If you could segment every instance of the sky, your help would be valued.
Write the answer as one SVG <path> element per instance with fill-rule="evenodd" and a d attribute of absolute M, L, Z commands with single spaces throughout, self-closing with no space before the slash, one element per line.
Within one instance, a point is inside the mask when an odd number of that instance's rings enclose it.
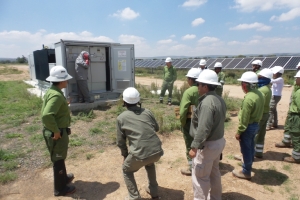
<path fill-rule="evenodd" d="M 0 0 L 0 58 L 15 58 L 23 55 L 27 57 L 29 53 L 41 49 L 43 44 L 48 46 L 61 40 L 74 40 L 104 42 L 110 42 L 135 45 L 135 57 L 179 56 L 200 57 L 207 55 L 243 55 L 250 54 L 265 55 L 275 53 L 300 53 L 300 0 L 147 0 L 61 0 Z"/>

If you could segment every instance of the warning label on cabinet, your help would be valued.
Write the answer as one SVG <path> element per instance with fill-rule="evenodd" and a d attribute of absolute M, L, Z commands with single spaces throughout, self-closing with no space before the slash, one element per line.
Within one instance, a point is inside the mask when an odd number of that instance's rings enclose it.
<path fill-rule="evenodd" d="M 126 71 L 126 60 L 118 60 L 118 71 Z"/>
<path fill-rule="evenodd" d="M 118 51 L 118 57 L 126 57 L 126 51 Z"/>

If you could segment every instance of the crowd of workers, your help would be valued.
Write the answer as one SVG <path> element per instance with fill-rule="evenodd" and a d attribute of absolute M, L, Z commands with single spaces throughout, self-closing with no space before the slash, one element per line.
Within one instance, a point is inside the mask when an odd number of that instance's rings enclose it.
<path fill-rule="evenodd" d="M 219 163 L 222 158 L 222 152 L 225 146 L 224 131 L 224 126 L 226 115 L 226 104 L 222 97 L 225 75 L 222 71 L 222 63 L 216 62 L 213 70 L 207 69 L 205 59 L 200 59 L 199 68 L 191 68 L 186 75 L 189 87 L 183 94 L 179 109 L 181 128 L 186 148 L 187 167 L 181 170 L 182 175 L 191 176 L 195 200 L 204 199 L 221 199 L 222 194 L 221 175 L 219 169 Z M 263 158 L 264 142 L 266 131 L 278 126 L 278 120 L 276 107 L 280 99 L 283 86 L 282 76 L 284 69 L 279 66 L 260 70 L 262 63 L 259 59 L 252 62 L 253 70 L 245 72 L 238 80 L 241 84 L 241 89 L 245 94 L 238 117 L 239 121 L 235 137 L 240 146 L 241 155 L 236 155 L 235 159 L 242 160 L 242 169 L 233 169 L 232 173 L 235 177 L 243 179 L 251 179 L 251 174 L 254 157 Z M 160 199 L 158 192 L 158 184 L 156 180 L 155 164 L 163 155 L 162 143 L 156 133 L 160 129 L 151 111 L 141 106 L 139 93 L 135 88 L 129 87 L 123 91 L 123 98 L 124 106 L 128 109 L 117 117 L 117 145 L 120 149 L 124 160 L 122 167 L 124 179 L 129 194 L 126 198 L 132 200 L 141 199 L 133 174 L 144 166 L 148 177 L 148 185 L 144 190 L 154 199 Z M 50 70 L 50 75 L 46 80 L 52 82 L 52 86 L 45 95 L 42 109 L 43 135 L 53 163 L 54 185 L 54 196 L 63 196 L 74 193 L 77 189 L 70 184 L 74 178 L 74 174 L 67 174 L 65 161 L 67 154 L 70 131 L 70 114 L 68 103 L 61 90 L 67 87 L 67 81 L 72 78 L 63 66 L 55 66 Z M 283 158 L 285 162 L 300 163 L 300 71 L 296 75 L 289 109 L 285 124 L 283 142 L 276 143 L 275 147 L 293 147 L 292 156 Z M 162 104 L 166 89 L 168 91 L 168 105 L 172 105 L 172 90 L 177 77 L 176 69 L 172 64 L 172 60 L 169 56 L 165 61 L 166 65 L 163 70 L 163 82 L 159 100 Z M 83 78 L 77 75 L 79 95 L 81 102 L 92 102 L 86 90 L 87 86 Z M 89 63 L 84 51 L 76 61 L 76 71 L 80 71 L 79 67 L 88 68 Z M 300 70 L 300 62 L 296 67 Z"/>

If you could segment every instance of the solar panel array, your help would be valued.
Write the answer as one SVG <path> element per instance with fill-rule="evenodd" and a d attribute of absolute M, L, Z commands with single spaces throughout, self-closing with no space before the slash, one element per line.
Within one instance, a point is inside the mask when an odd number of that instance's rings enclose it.
<path fill-rule="evenodd" d="M 223 69 L 252 69 L 252 62 L 257 59 L 262 60 L 263 64 L 262 68 L 270 68 L 278 65 L 284 67 L 285 70 L 295 70 L 296 66 L 300 61 L 300 56 L 282 56 L 278 57 L 254 57 L 248 58 L 250 57 L 244 58 L 213 58 L 207 59 L 207 68 L 213 68 L 216 62 L 221 62 L 223 66 Z M 142 60 L 135 60 L 135 67 L 155 68 L 161 66 L 165 66 L 165 59 L 154 59 L 156 60 L 148 59 Z M 194 68 L 199 66 L 200 59 L 173 59 L 172 64 L 175 68 Z"/>

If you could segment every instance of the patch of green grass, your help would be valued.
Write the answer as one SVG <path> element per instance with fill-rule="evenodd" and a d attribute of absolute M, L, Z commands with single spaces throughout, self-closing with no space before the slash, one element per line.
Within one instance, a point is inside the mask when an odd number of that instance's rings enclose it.
<path fill-rule="evenodd" d="M 97 127 L 92 127 L 94 128 L 89 129 L 89 133 L 92 135 L 97 135 L 105 133 L 103 130 Z"/>
<path fill-rule="evenodd" d="M 289 198 L 289 200 L 299 200 L 300 199 L 300 195 L 298 194 L 292 194 Z"/>
<path fill-rule="evenodd" d="M 0 65 L 2 66 L 0 69 L 0 73 L 1 75 L 16 74 L 21 74 L 22 72 L 22 71 L 17 69 L 17 68 L 5 66 L 4 65 Z"/>
<path fill-rule="evenodd" d="M 283 170 L 289 171 L 290 173 L 291 169 L 291 164 L 286 164 L 288 165 L 283 165 Z"/>
<path fill-rule="evenodd" d="M 5 170 L 12 170 L 17 168 L 18 167 L 18 163 L 15 161 L 7 161 L 3 163 L 2 166 L 3 166 Z"/>
<path fill-rule="evenodd" d="M 92 154 L 86 154 L 86 159 L 89 160 L 93 158 L 95 156 Z"/>
<path fill-rule="evenodd" d="M 17 138 L 22 138 L 23 136 L 23 134 L 17 133 L 8 133 L 4 136 L 8 139 Z"/>
<path fill-rule="evenodd" d="M 274 191 L 275 190 L 270 187 L 265 185 L 264 186 L 263 185 L 264 189 L 269 191 L 273 193 Z"/>
<path fill-rule="evenodd" d="M 2 149 L 0 149 L 0 160 L 7 161 L 12 160 L 18 157 L 16 154 L 10 153 L 9 152 Z"/>
<path fill-rule="evenodd" d="M 90 112 L 80 112 L 75 114 L 75 112 L 73 115 L 71 119 L 72 122 L 74 123 L 79 120 L 87 122 L 90 122 L 96 117 L 93 111 L 93 110 L 88 111 Z"/>
<path fill-rule="evenodd" d="M 17 179 L 17 174 L 13 172 L 8 171 L 8 172 L 1 173 L 0 176 L 0 183 L 3 184 L 13 181 Z"/>
<path fill-rule="evenodd" d="M 229 97 L 229 91 L 226 91 L 222 94 L 224 94 L 223 97 L 223 98 L 226 104 L 227 110 L 228 111 L 237 111 L 239 110 L 242 103 L 242 99 L 237 98 Z"/>
<path fill-rule="evenodd" d="M 36 133 L 38 134 L 35 134 L 29 137 L 31 138 L 29 139 L 31 143 L 37 143 L 43 141 L 44 139 L 43 135 L 40 133 Z"/>
<path fill-rule="evenodd" d="M 21 81 L 2 81 L 0 84 L 0 124 L 3 129 L 12 127 L 16 127 L 26 122 L 27 122 L 28 118 L 35 115 L 39 115 L 41 109 L 42 103 L 42 99 L 30 94 L 27 90 L 30 86 Z"/>
<path fill-rule="evenodd" d="M 71 138 L 69 142 L 70 146 L 76 146 L 74 147 L 81 146 L 84 144 L 84 139 L 80 138 Z"/>
<path fill-rule="evenodd" d="M 41 127 L 41 125 L 36 125 L 38 124 L 34 125 L 26 126 L 25 129 L 26 132 L 32 134 L 32 133 L 36 133 Z"/>
<path fill-rule="evenodd" d="M 234 155 L 228 154 L 230 155 L 226 155 L 226 159 L 227 158 L 230 160 L 234 160 Z"/>

